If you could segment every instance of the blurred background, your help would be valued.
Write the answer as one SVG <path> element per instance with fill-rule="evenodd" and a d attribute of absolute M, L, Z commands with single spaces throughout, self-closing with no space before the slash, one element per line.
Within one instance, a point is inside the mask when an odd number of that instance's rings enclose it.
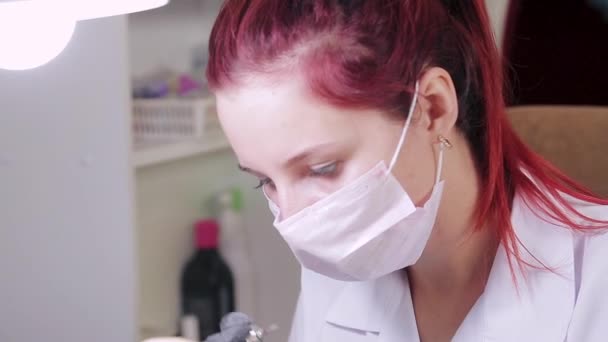
<path fill-rule="evenodd" d="M 149 11 L 79 22 L 66 49 L 50 62 L 37 68 L 19 71 L 0 70 L 0 342 L 60 341 L 65 342 L 132 342 L 155 336 L 174 336 L 189 330 L 188 310 L 192 310 L 192 298 L 206 295 L 193 292 L 191 282 L 186 265 L 197 264 L 197 250 L 218 248 L 233 277 L 228 279 L 214 268 L 208 272 L 235 300 L 235 308 L 251 315 L 262 327 L 277 323 L 279 330 L 268 337 L 268 342 L 286 342 L 299 289 L 299 266 L 274 228 L 264 196 L 255 189 L 255 180 L 238 172 L 236 160 L 218 126 L 213 99 L 206 90 L 203 76 L 210 30 L 221 5 L 221 0 L 172 0 L 168 5 Z M 509 64 L 509 77 L 515 89 L 509 97 L 510 117 L 525 140 L 559 167 L 600 194 L 608 196 L 608 158 L 604 148 L 608 143 L 608 91 L 605 84 L 608 79 L 608 7 L 604 0 L 565 0 L 561 2 L 533 0 L 487 0 L 497 41 Z M 213 234 L 219 226 L 219 239 Z"/>

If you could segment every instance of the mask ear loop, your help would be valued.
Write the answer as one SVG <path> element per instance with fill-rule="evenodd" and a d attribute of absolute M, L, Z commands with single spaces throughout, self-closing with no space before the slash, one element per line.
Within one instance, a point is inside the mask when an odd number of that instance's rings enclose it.
<path fill-rule="evenodd" d="M 417 102 L 419 89 L 419 84 L 420 83 L 416 82 L 415 87 L 415 93 L 414 91 L 412 102 L 410 106 L 407 118 L 405 123 L 395 152 L 393 156 L 389 165 L 388 171 L 391 172 L 398 158 L 403 144 L 405 139 L 405 137 L 411 122 Z"/>
<path fill-rule="evenodd" d="M 436 186 L 439 182 L 441 177 L 443 167 L 444 155 L 444 150 L 452 148 L 452 144 L 451 143 L 448 139 L 441 135 L 439 135 L 438 139 L 440 144 L 439 148 L 440 148 L 438 160 L 438 166 L 436 174 L 435 184 Z"/>

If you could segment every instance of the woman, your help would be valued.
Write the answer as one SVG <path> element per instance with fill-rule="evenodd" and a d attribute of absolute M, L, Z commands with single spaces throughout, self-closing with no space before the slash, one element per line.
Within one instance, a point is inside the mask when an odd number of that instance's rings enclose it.
<path fill-rule="evenodd" d="M 209 84 L 216 95 L 220 121 L 244 171 L 256 175 L 276 217 L 275 225 L 302 265 L 302 287 L 291 337 L 291 342 L 382 341 L 604 341 L 608 335 L 608 260 L 608 201 L 595 197 L 529 150 L 514 133 L 505 114 L 500 60 L 491 33 L 487 14 L 482 0 L 228 0 L 219 14 L 210 39 Z"/>

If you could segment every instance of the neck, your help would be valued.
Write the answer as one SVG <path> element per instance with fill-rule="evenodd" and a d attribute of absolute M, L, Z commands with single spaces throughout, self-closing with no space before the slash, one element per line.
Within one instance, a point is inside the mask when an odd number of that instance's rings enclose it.
<path fill-rule="evenodd" d="M 475 229 L 475 210 L 479 195 L 479 177 L 471 154 L 465 141 L 459 141 L 445 156 L 446 175 L 445 179 L 446 183 L 440 208 L 435 226 L 427 245 L 419 261 L 408 269 L 408 273 L 412 287 L 421 291 L 438 295 L 448 295 L 455 292 L 470 291 L 481 293 L 485 287 L 497 248 L 499 244 L 490 222 L 481 229 Z M 457 175 L 451 179 L 448 175 Z"/>
<path fill-rule="evenodd" d="M 497 241 L 488 233 L 482 231 L 472 233 L 465 239 L 456 245 L 446 248 L 447 244 L 437 240 L 428 245 L 423 256 L 416 264 L 408 269 L 408 275 L 413 288 L 437 295 L 457 295 L 465 291 L 472 291 L 482 293 L 490 273 L 493 261 L 498 245 Z"/>

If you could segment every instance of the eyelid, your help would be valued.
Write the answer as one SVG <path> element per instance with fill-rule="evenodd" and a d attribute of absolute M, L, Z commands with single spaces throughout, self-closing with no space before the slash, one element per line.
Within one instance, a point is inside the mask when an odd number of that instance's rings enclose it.
<path fill-rule="evenodd" d="M 321 175 L 330 174 L 336 171 L 338 165 L 338 161 L 332 161 L 325 163 L 316 165 L 316 166 L 311 167 L 310 172 L 314 175 Z"/>
<path fill-rule="evenodd" d="M 338 172 L 338 168 L 340 163 L 341 162 L 337 160 L 332 161 L 323 163 L 310 167 L 309 174 L 314 177 L 327 177 L 332 176 Z M 259 178 L 259 183 L 253 189 L 259 189 L 265 186 L 265 185 L 272 184 L 272 180 L 268 177 Z"/>

